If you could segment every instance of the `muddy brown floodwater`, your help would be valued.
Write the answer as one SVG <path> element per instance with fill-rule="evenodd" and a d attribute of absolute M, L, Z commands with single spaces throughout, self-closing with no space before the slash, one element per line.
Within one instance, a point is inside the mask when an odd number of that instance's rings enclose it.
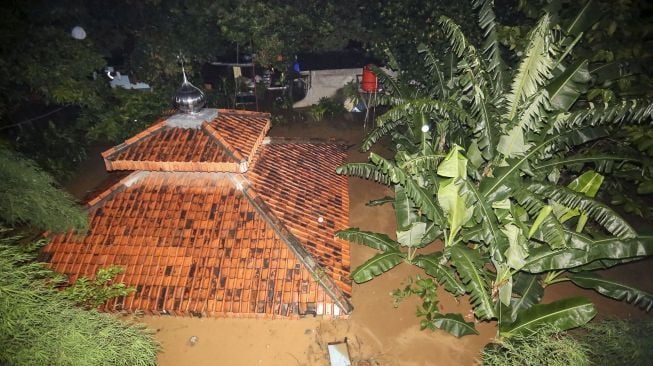
<path fill-rule="evenodd" d="M 315 318 L 288 320 L 213 318 L 196 318 L 161 316 L 145 316 L 136 319 L 151 328 L 163 348 L 157 360 L 159 365 L 258 365 L 281 366 L 298 365 L 315 366 L 328 366 L 327 343 L 347 339 L 354 366 L 370 366 L 471 365 L 475 363 L 482 347 L 494 337 L 494 323 L 477 323 L 479 335 L 456 338 L 444 332 L 419 331 L 419 319 L 415 317 L 416 299 L 408 299 L 395 308 L 390 293 L 395 289 L 401 287 L 405 280 L 420 273 L 414 266 L 402 265 L 365 284 L 354 285 L 352 299 L 355 309 L 347 320 L 330 320 Z M 350 178 L 350 225 L 361 229 L 382 232 L 394 237 L 394 216 L 390 205 L 371 207 L 364 205 L 370 200 L 393 194 L 385 187 L 369 181 Z M 362 122 L 343 120 L 339 121 L 275 126 L 270 132 L 270 136 L 334 138 L 343 140 L 352 145 L 349 156 L 349 161 L 366 161 L 368 154 L 358 152 L 357 147 L 363 135 Z M 560 283 L 546 290 L 545 302 L 572 295 L 587 295 L 597 304 L 600 316 L 636 317 L 652 319 L 650 315 L 628 304 L 606 299 L 597 294 Z M 108 146 L 98 146 L 80 167 L 78 178 L 68 183 L 68 189 L 79 198 L 92 189 L 106 176 L 99 152 Z M 610 277 L 637 285 L 642 289 L 653 291 L 650 259 L 610 270 Z M 465 298 L 458 302 L 442 290 L 440 300 L 443 311 L 463 313 L 470 321 L 470 308 Z M 373 250 L 359 245 L 351 244 L 352 269 L 374 254 Z M 379 153 L 388 155 L 388 151 L 378 150 Z"/>

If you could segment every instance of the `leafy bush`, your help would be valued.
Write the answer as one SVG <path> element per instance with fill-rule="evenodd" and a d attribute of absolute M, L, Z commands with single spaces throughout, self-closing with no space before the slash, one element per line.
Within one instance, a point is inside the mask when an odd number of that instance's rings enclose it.
<path fill-rule="evenodd" d="M 33 262 L 33 256 L 20 251 L 12 240 L 3 240 L 0 244 L 0 317 L 0 363 L 15 365 L 154 365 L 156 361 L 157 346 L 144 327 L 121 322 L 113 316 L 79 308 L 62 292 L 55 289 L 51 286 L 57 282 L 52 271 L 45 268 L 42 264 Z"/>
<path fill-rule="evenodd" d="M 653 331 L 653 321 L 645 320 L 606 319 L 599 321 L 592 321 L 570 333 L 559 332 L 553 327 L 545 327 L 536 333 L 520 335 L 488 344 L 482 352 L 481 357 L 482 364 L 488 366 L 495 365 L 499 366 L 510 365 L 520 366 L 535 365 L 569 366 L 584 365 L 649 365 L 653 356 L 653 342 L 649 336 Z"/>
<path fill-rule="evenodd" d="M 598 276 L 595 271 L 646 257 L 653 253 L 653 236 L 641 235 L 613 209 L 595 198 L 603 184 L 607 160 L 621 166 L 629 157 L 579 152 L 582 148 L 616 137 L 610 133 L 624 124 L 651 123 L 653 104 L 645 100 L 618 101 L 600 106 L 577 102 L 589 78 L 586 59 L 570 65 L 565 61 L 575 46 L 575 22 L 560 31 L 554 28 L 546 13 L 532 29 L 521 61 L 511 71 L 501 57 L 491 1 L 475 1 L 483 31 L 487 36 L 483 49 L 474 47 L 451 19 L 440 17 L 440 24 L 452 45 L 446 61 L 440 61 L 428 47 L 420 47 L 429 73 L 423 81 L 409 81 L 374 70 L 388 90 L 380 99 L 393 107 L 377 120 L 377 126 L 361 144 L 366 151 L 384 135 L 391 134 L 396 152 L 393 160 L 371 153 L 369 163 L 349 163 L 338 168 L 339 173 L 371 179 L 395 187 L 394 206 L 397 226 L 396 241 L 382 234 L 349 229 L 338 232 L 337 236 L 380 251 L 352 273 L 354 281 L 364 283 L 404 262 L 420 267 L 455 297 L 467 294 L 476 318 L 483 321 L 497 320 L 499 336 L 506 338 L 531 333 L 546 325 L 563 331 L 585 324 L 597 314 L 594 305 L 585 297 L 574 297 L 540 305 L 545 288 L 565 280 L 617 300 L 625 300 L 648 311 L 653 308 L 653 294 Z M 457 319 L 446 322 L 432 321 L 434 326 L 457 335 L 470 324 Z"/>
<path fill-rule="evenodd" d="M 470 334 L 478 334 L 472 322 L 465 322 L 462 316 L 454 313 L 442 314 L 439 310 L 438 303 L 437 288 L 438 284 L 431 278 L 422 278 L 418 275 L 413 283 L 411 278 L 403 289 L 396 289 L 392 294 L 396 308 L 401 300 L 407 297 L 415 295 L 422 299 L 422 305 L 417 307 L 416 316 L 425 318 L 420 323 L 421 330 L 427 329 L 447 329 L 452 334 L 457 337 Z"/>
<path fill-rule="evenodd" d="M 95 309 L 110 299 L 120 296 L 126 296 L 135 291 L 135 287 L 128 287 L 123 283 L 114 283 L 113 280 L 118 275 L 124 273 L 124 268 L 117 266 L 112 266 L 107 268 L 102 268 L 98 270 L 94 279 L 90 279 L 85 277 L 78 278 L 72 286 L 68 287 L 64 290 L 65 295 L 77 305 L 90 309 Z"/>
<path fill-rule="evenodd" d="M 488 344 L 482 352 L 481 357 L 482 365 L 491 366 L 582 366 L 589 365 L 588 350 L 583 344 L 564 332 L 559 332 L 553 327 L 545 327 L 536 333 L 525 335 L 520 335 L 494 343 Z"/>
<path fill-rule="evenodd" d="M 342 101 L 335 98 L 324 97 L 319 100 L 318 104 L 314 105 L 309 108 L 309 113 L 314 121 L 321 121 L 326 118 L 333 119 L 341 116 L 347 112 L 343 105 Z"/>
<path fill-rule="evenodd" d="M 58 189 L 52 177 L 43 171 L 33 162 L 5 148 L 0 147 L 0 205 L 0 218 L 6 225 L 11 226 L 29 225 L 42 230 L 50 230 L 60 232 L 73 228 L 81 230 L 85 230 L 87 226 L 87 218 L 85 214 L 76 204 L 73 198 L 68 194 Z"/>

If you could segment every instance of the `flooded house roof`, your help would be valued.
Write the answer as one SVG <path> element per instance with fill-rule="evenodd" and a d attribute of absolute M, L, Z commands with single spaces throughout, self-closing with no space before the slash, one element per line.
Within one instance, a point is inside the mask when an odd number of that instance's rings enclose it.
<path fill-rule="evenodd" d="M 164 119 L 119 145 L 108 150 L 102 154 L 108 170 L 194 171 L 215 172 L 213 171 L 241 172 L 247 169 L 240 164 L 249 164 L 270 127 L 270 121 L 266 115 L 249 112 L 225 110 L 209 121 L 186 121 L 181 117 Z"/>
<path fill-rule="evenodd" d="M 99 268 L 115 265 L 122 266 L 126 271 L 115 279 L 137 289 L 131 295 L 110 300 L 103 308 L 108 311 L 143 311 L 148 313 L 207 316 L 266 317 L 296 317 L 308 314 L 332 316 L 347 315 L 351 310 L 350 254 L 348 242 L 334 238 L 334 232 L 348 226 L 348 188 L 346 178 L 335 174 L 335 167 L 345 161 L 346 151 L 342 145 L 321 141 L 306 141 L 264 138 L 270 126 L 267 114 L 240 111 L 221 110 L 202 121 L 175 121 L 175 117 L 160 121 L 122 144 L 103 153 L 108 170 L 132 170 L 87 202 L 90 230 L 85 234 L 68 233 L 55 236 L 44 249 L 44 255 L 54 269 L 67 274 L 72 282 L 81 276 L 92 277 Z"/>

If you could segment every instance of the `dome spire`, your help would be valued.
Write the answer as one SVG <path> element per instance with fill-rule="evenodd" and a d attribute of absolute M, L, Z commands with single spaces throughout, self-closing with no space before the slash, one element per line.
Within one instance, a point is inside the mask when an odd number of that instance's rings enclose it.
<path fill-rule="evenodd" d="M 182 61 L 182 70 L 183 80 L 182 84 L 173 97 L 173 104 L 181 113 L 191 113 L 191 114 L 199 112 L 204 106 L 206 101 L 205 94 L 198 88 L 188 81 L 185 71 L 183 60 Z"/>
<path fill-rule="evenodd" d="M 182 69 L 183 81 L 184 84 L 189 83 L 187 77 L 185 73 L 185 70 L 183 60 L 181 65 Z"/>

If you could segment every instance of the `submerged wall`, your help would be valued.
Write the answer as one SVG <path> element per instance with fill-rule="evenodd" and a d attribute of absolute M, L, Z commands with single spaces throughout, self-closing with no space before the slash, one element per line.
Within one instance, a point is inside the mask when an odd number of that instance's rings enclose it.
<path fill-rule="evenodd" d="M 362 68 L 355 68 L 353 69 L 342 69 L 322 70 L 308 71 L 309 75 L 308 81 L 310 86 L 306 95 L 302 100 L 296 102 L 293 107 L 297 108 L 302 107 L 306 107 L 318 103 L 319 99 L 323 97 L 330 97 L 334 95 L 337 90 L 343 87 L 347 83 L 351 81 L 356 81 L 356 77 L 362 73 Z"/>

